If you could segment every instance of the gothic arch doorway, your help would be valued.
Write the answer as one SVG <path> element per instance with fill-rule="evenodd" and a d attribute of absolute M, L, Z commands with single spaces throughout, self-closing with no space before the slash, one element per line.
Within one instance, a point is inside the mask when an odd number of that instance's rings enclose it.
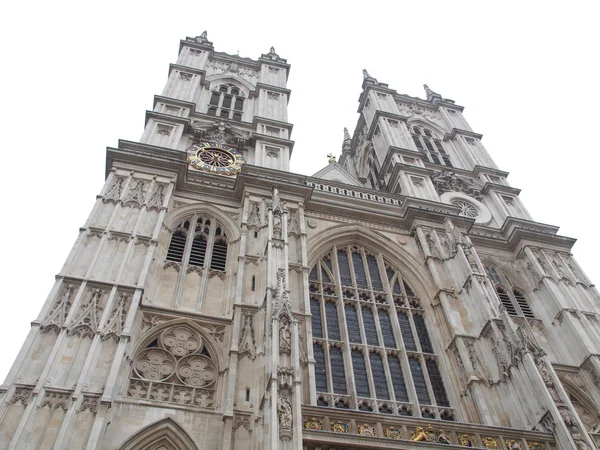
<path fill-rule="evenodd" d="M 118 450 L 198 450 L 192 439 L 183 428 L 169 417 L 144 428 L 126 441 Z"/>

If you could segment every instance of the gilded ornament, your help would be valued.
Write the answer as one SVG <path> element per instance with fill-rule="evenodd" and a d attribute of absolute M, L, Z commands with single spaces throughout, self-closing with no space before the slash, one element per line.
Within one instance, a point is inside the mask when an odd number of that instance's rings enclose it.
<path fill-rule="evenodd" d="M 458 440 L 461 446 L 468 447 L 475 447 L 475 437 L 472 435 L 464 433 L 458 435 Z"/>
<path fill-rule="evenodd" d="M 375 425 L 366 423 L 362 423 L 364 424 L 359 424 L 357 425 L 358 431 L 359 434 L 363 436 L 374 436 L 376 435 L 376 431 Z"/>
<path fill-rule="evenodd" d="M 426 433 L 423 427 L 416 427 L 416 428 L 415 432 L 411 433 L 410 441 L 421 441 L 428 442 L 428 438 Z"/>
<path fill-rule="evenodd" d="M 383 430 L 383 433 L 386 438 L 393 439 L 400 439 L 401 437 L 401 429 L 393 426 L 389 426 Z"/>
<path fill-rule="evenodd" d="M 323 418 L 310 417 L 309 418 L 305 418 L 303 423 L 304 427 L 304 429 L 313 430 L 323 430 Z"/>
<path fill-rule="evenodd" d="M 543 450 L 545 449 L 545 445 L 543 443 L 537 442 L 528 442 L 528 446 L 529 450 Z"/>
<path fill-rule="evenodd" d="M 331 430 L 336 433 L 348 433 L 349 431 L 349 425 L 347 422 L 339 421 L 332 421 L 331 424 Z"/>
<path fill-rule="evenodd" d="M 486 449 L 495 450 L 500 450 L 500 445 L 498 439 L 499 438 L 491 437 L 482 437 L 482 442 L 484 446 Z"/>
<path fill-rule="evenodd" d="M 523 446 L 522 443 L 516 440 L 512 439 L 505 439 L 505 444 L 507 449 L 510 450 L 523 450 Z"/>

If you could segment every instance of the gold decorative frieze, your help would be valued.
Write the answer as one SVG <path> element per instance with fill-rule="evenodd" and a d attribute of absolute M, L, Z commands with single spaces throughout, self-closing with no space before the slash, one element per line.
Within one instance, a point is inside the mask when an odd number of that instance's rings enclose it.
<path fill-rule="evenodd" d="M 476 443 L 474 435 L 469 434 L 465 433 L 462 433 L 458 435 L 458 440 L 460 445 L 466 447 L 475 447 Z"/>
<path fill-rule="evenodd" d="M 495 450 L 500 450 L 500 444 L 498 438 L 494 437 L 484 437 L 483 436 L 482 441 L 483 444 L 486 449 Z"/>

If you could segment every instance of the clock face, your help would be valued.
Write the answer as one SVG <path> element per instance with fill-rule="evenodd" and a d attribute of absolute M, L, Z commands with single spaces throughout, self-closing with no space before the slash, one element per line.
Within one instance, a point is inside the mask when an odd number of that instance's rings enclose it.
<path fill-rule="evenodd" d="M 219 175 L 224 175 L 228 176 L 235 175 L 240 172 L 241 168 L 245 161 L 241 153 L 229 146 L 212 142 L 202 142 L 204 143 L 195 144 L 187 149 L 187 161 L 195 168 L 207 172 Z"/>

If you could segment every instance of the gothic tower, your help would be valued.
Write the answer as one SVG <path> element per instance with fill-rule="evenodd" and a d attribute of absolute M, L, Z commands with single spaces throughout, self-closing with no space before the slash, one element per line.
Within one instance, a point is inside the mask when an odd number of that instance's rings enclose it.
<path fill-rule="evenodd" d="M 119 141 L 118 148 L 107 148 L 107 180 L 19 355 L 0 390 L 0 449 L 50 449 L 125 450 L 429 448 L 590 449 L 600 441 L 600 312 L 598 293 L 569 253 L 575 240 L 557 234 L 558 228 L 533 221 L 513 188 L 462 115 L 463 108 L 426 87 L 426 100 L 399 94 L 365 72 L 355 135 L 345 132 L 339 163 L 331 154 L 329 164 L 311 177 L 289 173 L 292 125 L 287 122 L 289 64 L 272 49 L 256 60 L 215 51 L 206 33 L 180 41 L 178 62 L 171 65 L 167 84 L 148 113 L 140 142 Z"/>

